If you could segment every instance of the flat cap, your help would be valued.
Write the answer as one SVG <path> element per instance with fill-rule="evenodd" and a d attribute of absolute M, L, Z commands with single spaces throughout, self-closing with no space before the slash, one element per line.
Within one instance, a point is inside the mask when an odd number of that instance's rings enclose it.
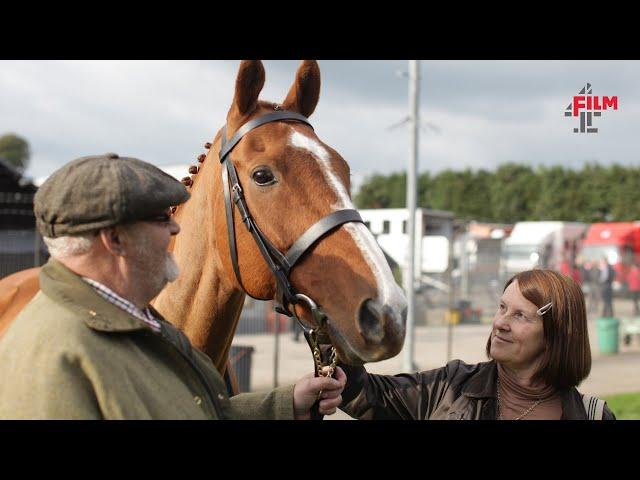
<path fill-rule="evenodd" d="M 42 235 L 53 238 L 66 235 L 78 234 L 127 222 L 142 220 L 150 216 L 165 211 L 168 207 L 184 203 L 190 196 L 184 185 L 155 166 L 135 158 L 120 157 L 112 152 L 104 155 L 83 157 L 70 162 L 52 174 L 41 186 L 35 194 L 34 207 L 37 228 Z"/>

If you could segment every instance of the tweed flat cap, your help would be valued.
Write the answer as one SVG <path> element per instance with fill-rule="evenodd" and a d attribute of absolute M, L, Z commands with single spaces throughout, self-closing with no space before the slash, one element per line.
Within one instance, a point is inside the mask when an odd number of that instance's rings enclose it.
<path fill-rule="evenodd" d="M 127 222 L 142 220 L 150 216 L 165 211 L 168 207 L 181 204 L 188 200 L 190 195 L 183 184 L 153 165 L 137 159 L 120 157 L 112 152 L 104 155 L 83 157 L 70 162 L 52 174 L 41 186 L 35 195 L 34 206 L 37 228 L 42 235 L 53 238 L 66 235 L 78 234 Z"/>

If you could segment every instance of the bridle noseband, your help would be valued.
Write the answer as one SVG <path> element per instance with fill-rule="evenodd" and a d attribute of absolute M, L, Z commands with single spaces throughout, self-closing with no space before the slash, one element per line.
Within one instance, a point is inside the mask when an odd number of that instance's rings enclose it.
<path fill-rule="evenodd" d="M 291 270 L 305 253 L 326 234 L 346 223 L 363 221 L 359 213 L 353 209 L 340 210 L 323 217 L 306 230 L 292 245 L 285 254 L 281 253 L 263 234 L 249 211 L 231 156 L 232 151 L 247 133 L 264 124 L 276 121 L 291 120 L 303 123 L 313 128 L 305 116 L 290 111 L 278 111 L 263 115 L 248 122 L 238 129 L 230 140 L 226 140 L 226 124 L 221 131 L 221 147 L 219 156 L 222 167 L 222 176 L 230 254 L 235 275 L 242 290 L 251 297 L 260 300 L 271 300 L 252 296 L 243 285 L 239 269 L 233 213 L 234 205 L 238 210 L 244 224 L 251 234 L 276 281 L 276 311 L 289 317 L 293 316 L 300 325 L 311 348 L 316 366 L 316 375 L 321 374 L 322 365 L 319 361 L 318 335 L 325 336 L 324 328 L 327 322 L 327 317 L 311 298 L 296 291 L 289 280 Z M 289 307 L 304 302 L 311 311 L 312 317 L 317 326 L 313 328 L 304 324 L 295 312 L 295 307 L 292 312 Z M 332 363 L 335 368 L 335 348 L 332 352 Z"/>

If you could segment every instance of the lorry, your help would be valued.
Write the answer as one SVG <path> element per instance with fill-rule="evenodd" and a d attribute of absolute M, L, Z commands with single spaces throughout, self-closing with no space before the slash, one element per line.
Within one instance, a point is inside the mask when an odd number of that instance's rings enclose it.
<path fill-rule="evenodd" d="M 501 256 L 501 273 L 504 279 L 522 271 L 537 268 L 547 268 L 559 270 L 562 262 L 566 260 L 573 262 L 582 239 L 586 233 L 588 225 L 577 222 L 549 221 L 528 221 L 516 223 L 509 237 L 504 240 Z"/>
<path fill-rule="evenodd" d="M 616 273 L 612 286 L 615 292 L 622 293 L 627 292 L 627 276 L 629 268 L 634 261 L 640 258 L 640 222 L 602 222 L 592 224 L 588 230 L 579 253 L 580 262 L 584 265 L 590 263 L 597 263 L 605 257 Z"/>

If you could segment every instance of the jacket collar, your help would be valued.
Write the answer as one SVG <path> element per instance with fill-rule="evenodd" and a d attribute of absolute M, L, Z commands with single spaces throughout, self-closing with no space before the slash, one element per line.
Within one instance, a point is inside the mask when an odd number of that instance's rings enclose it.
<path fill-rule="evenodd" d="M 497 372 L 496 361 L 492 360 L 491 361 L 478 364 L 479 370 L 468 382 L 467 381 L 461 391 L 461 394 L 473 398 L 496 398 Z"/>
<path fill-rule="evenodd" d="M 479 370 L 464 386 L 461 391 L 461 394 L 473 398 L 495 398 L 497 385 L 497 366 L 495 360 L 479 364 Z M 575 387 L 561 391 L 562 407 L 562 420 L 583 420 L 587 418 L 581 396 Z"/>
<path fill-rule="evenodd" d="M 80 316 L 88 327 L 105 332 L 127 332 L 139 330 L 152 330 L 143 321 L 136 318 L 106 300 L 96 293 L 92 287 L 79 276 L 55 259 L 50 259 L 42 268 L 40 275 L 40 287 L 43 293 L 56 302 Z M 155 317 L 162 319 L 156 310 L 151 310 Z"/>
<path fill-rule="evenodd" d="M 562 392 L 562 415 L 561 420 L 586 420 L 588 418 L 582 399 L 582 397 L 576 388 L 569 388 Z"/>

